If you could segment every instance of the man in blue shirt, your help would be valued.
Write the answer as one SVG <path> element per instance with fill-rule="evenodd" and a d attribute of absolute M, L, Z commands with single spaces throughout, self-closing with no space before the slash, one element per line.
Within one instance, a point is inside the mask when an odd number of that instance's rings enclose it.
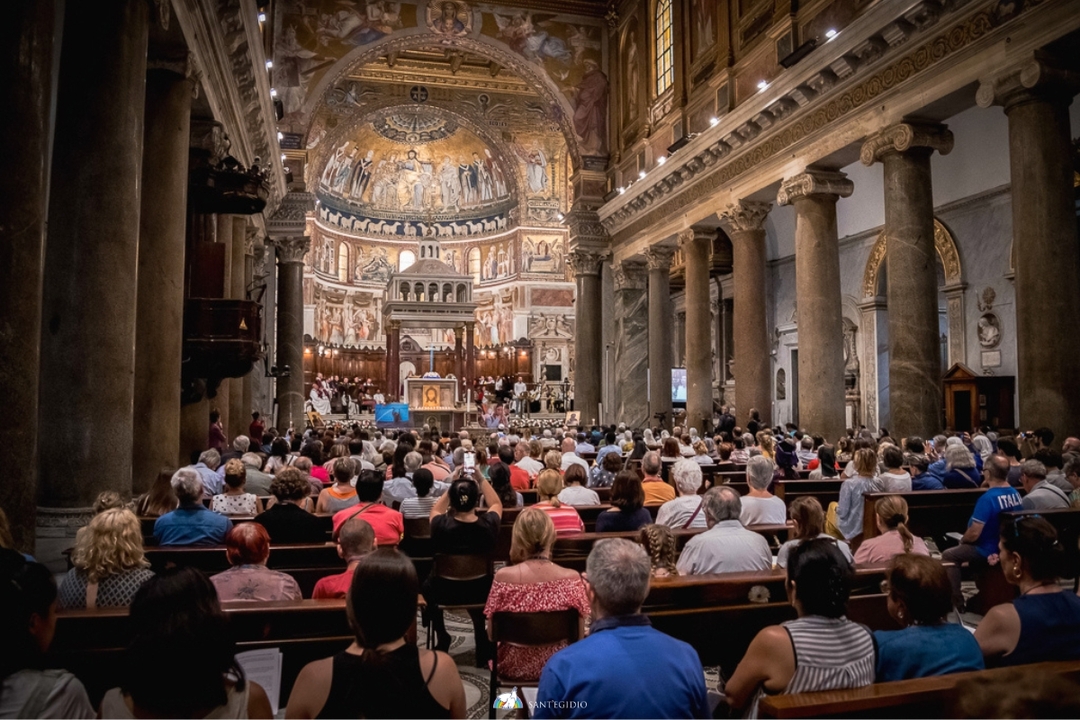
<path fill-rule="evenodd" d="M 649 590 L 650 558 L 639 544 L 623 539 L 607 539 L 596 543 L 588 558 L 584 577 L 593 619 L 589 636 L 558 652 L 547 661 L 540 679 L 534 718 L 703 718 L 710 716 L 702 666 L 696 652 L 690 645 L 655 630 L 640 609 Z"/>
<path fill-rule="evenodd" d="M 596 466 L 602 466 L 603 460 L 606 455 L 612 453 L 619 453 L 621 456 L 621 449 L 617 441 L 616 434 L 610 431 L 605 435 L 605 445 L 600 448 L 595 459 Z"/>
<path fill-rule="evenodd" d="M 178 508 L 158 518 L 154 526 L 154 535 L 160 546 L 223 545 L 225 538 L 233 523 L 227 518 L 209 510 L 202 504 L 203 488 L 198 472 L 191 468 L 182 468 L 175 473 L 171 479 L 171 485 L 179 500 Z"/>
<path fill-rule="evenodd" d="M 1000 512 L 1023 509 L 1020 495 L 1008 484 L 1009 462 L 1004 456 L 995 454 L 987 458 L 985 474 L 989 488 L 977 502 L 967 528 L 959 545 L 945 550 L 942 554 L 942 561 L 954 563 L 947 570 L 952 587 L 954 605 L 962 611 L 965 607 L 961 588 L 961 563 L 985 562 L 990 555 L 997 554 L 1000 531 Z"/>

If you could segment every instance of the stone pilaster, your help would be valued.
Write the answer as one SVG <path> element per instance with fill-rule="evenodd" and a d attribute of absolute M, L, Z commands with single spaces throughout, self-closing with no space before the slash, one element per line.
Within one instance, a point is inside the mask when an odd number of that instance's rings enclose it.
<path fill-rule="evenodd" d="M 945 155 L 953 146 L 952 133 L 943 126 L 900 122 L 872 136 L 862 146 L 861 161 L 868 166 L 880 161 L 884 168 L 887 293 L 889 312 L 889 357 L 890 431 L 896 437 L 919 436 L 928 437 L 939 431 L 943 423 L 942 374 L 939 349 L 936 257 L 930 156 L 936 150 Z"/>
<path fill-rule="evenodd" d="M 679 232 L 678 241 L 684 253 L 686 285 L 686 330 L 685 343 L 687 398 L 687 413 L 686 426 L 696 428 L 703 434 L 710 429 L 712 414 L 711 329 L 709 274 L 711 262 L 711 243 L 716 234 L 714 229 L 696 226 Z"/>
<path fill-rule="evenodd" d="M 226 249 L 230 257 L 229 268 L 229 275 L 226 279 L 226 298 L 240 300 L 245 299 L 245 271 L 246 247 L 248 239 L 247 226 L 247 217 L 234 215 L 230 217 L 233 223 L 230 246 Z M 247 376 L 229 379 L 228 414 L 228 423 L 225 427 L 230 440 L 238 435 L 247 435 L 251 419 L 250 405 L 244 406 L 244 386 L 247 381 Z"/>
<path fill-rule="evenodd" d="M 793 205 L 796 211 L 795 248 L 796 270 L 796 300 L 799 311 L 798 400 L 799 426 L 834 443 L 844 434 L 846 426 L 842 320 L 836 204 L 839 197 L 849 197 L 855 188 L 843 173 L 809 168 L 804 172 L 787 179 L 782 184 L 777 197 L 777 205 Z"/>
<path fill-rule="evenodd" d="M 57 101 L 49 222 L 42 307 L 41 380 L 37 423 L 48 430 L 49 451 L 23 460 L 39 463 L 39 505 L 38 526 L 54 526 L 89 508 L 99 493 L 109 489 L 129 498 L 132 487 L 132 449 L 134 438 L 133 387 L 141 177 L 149 6 L 144 0 L 108 0 L 66 5 Z"/>
<path fill-rule="evenodd" d="M 981 83 L 976 100 L 982 108 L 995 104 L 1003 106 L 1008 119 L 1015 277 L 1019 418 L 1021 428 L 1052 427 L 1060 439 L 1080 428 L 1080 335 L 1067 327 L 1080 313 L 1080 276 L 1070 122 L 1068 107 L 1079 86 L 1076 72 L 1067 73 L 1043 58 L 1033 58 L 1003 76 Z"/>
<path fill-rule="evenodd" d="M 615 366 L 616 398 L 615 419 L 633 427 L 644 427 L 648 418 L 648 354 L 649 306 L 646 288 L 647 277 L 645 264 L 639 261 L 622 261 L 614 264 L 613 272 L 614 276 L 616 333 Z"/>
<path fill-rule="evenodd" d="M 148 490 L 162 468 L 176 464 L 180 447 L 180 400 L 183 333 L 186 220 L 191 103 L 194 87 L 191 62 L 186 60 L 177 64 L 155 62 L 147 73 L 141 207 L 139 231 L 134 398 L 134 415 L 138 420 L 140 437 L 154 441 L 136 441 L 132 447 L 133 491 L 137 493 Z"/>
<path fill-rule="evenodd" d="M 745 200 L 730 206 L 719 215 L 728 226 L 728 235 L 733 245 L 733 323 L 734 361 L 733 374 L 738 395 L 737 420 L 739 425 L 745 427 L 752 409 L 757 409 L 764 424 L 771 423 L 771 365 L 766 313 L 766 274 L 765 221 L 772 204 Z"/>
<path fill-rule="evenodd" d="M 14 0 L 4 5 L 4 21 L 0 25 L 0 96 L 5 98 L 5 111 L 0 114 L 0 152 L 6 170 L 0 174 L 0 226 L 4 238 L 0 245 L 0 392 L 7 415 L 15 421 L 8 424 L 6 443 L 20 449 L 21 462 L 11 463 L 0 486 L 0 504 L 7 516 L 17 550 L 28 552 L 34 551 L 37 482 L 38 412 L 42 280 L 50 166 L 49 146 L 52 135 L 54 38 L 58 21 L 57 0 Z"/>
<path fill-rule="evenodd" d="M 659 245 L 652 245 L 645 252 L 648 271 L 648 362 L 650 415 L 647 424 L 653 425 L 656 413 L 664 413 L 664 426 L 671 428 L 672 408 L 671 391 L 673 358 L 672 350 L 673 340 L 673 311 L 670 293 L 670 271 L 675 248 Z"/>
<path fill-rule="evenodd" d="M 582 425 L 591 425 L 600 421 L 599 407 L 602 397 L 602 377 L 603 346 L 601 321 L 604 316 L 600 277 L 601 264 L 607 259 L 607 235 L 594 209 L 576 209 L 567 214 L 566 222 L 570 229 L 570 252 L 568 260 L 577 288 L 575 311 L 576 328 L 575 345 L 574 407 L 580 414 Z"/>
<path fill-rule="evenodd" d="M 277 347 L 276 360 L 280 372 L 288 368 L 289 376 L 277 378 L 278 419 L 276 424 L 282 432 L 286 427 L 305 428 L 304 410 L 305 390 L 303 367 L 303 301 L 302 286 L 304 258 L 310 247 L 310 238 L 306 236 L 273 238 L 278 260 Z"/>

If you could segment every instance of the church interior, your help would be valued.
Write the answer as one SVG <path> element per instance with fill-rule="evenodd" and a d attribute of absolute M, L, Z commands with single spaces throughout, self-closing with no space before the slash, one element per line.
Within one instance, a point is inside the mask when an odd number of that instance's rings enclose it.
<path fill-rule="evenodd" d="M 602 447 L 616 443 L 649 485 L 635 441 L 662 455 L 662 436 L 708 447 L 701 486 L 747 483 L 747 458 L 719 471 L 748 428 L 748 456 L 835 447 L 853 463 L 866 439 L 886 470 L 884 446 L 927 445 L 914 455 L 944 462 L 947 436 L 959 437 L 987 469 L 1011 441 L 1025 473 L 1037 450 L 1055 454 L 1069 498 L 1052 523 L 1080 577 L 1080 136 L 1080 0 L 8 0 L 0 30 L 0 89 L 7 98 L 0 131 L 0 399 L 11 416 L 7 442 L 20 451 L 0 481 L 1 545 L 35 557 L 60 579 L 104 492 L 129 502 L 148 495 L 178 468 L 199 466 L 220 433 L 217 463 L 263 448 L 255 472 L 263 476 L 275 437 L 292 443 L 288 463 L 315 438 L 334 446 L 369 443 L 381 475 L 381 444 L 413 434 L 452 469 L 454 451 L 467 440 L 498 465 L 500 446 L 536 443 L 582 458 L 590 481 L 605 468 Z M 721 697 L 753 634 L 736 650 L 719 650 L 727 623 L 754 630 L 790 617 L 782 564 L 765 578 L 723 581 L 708 593 L 654 579 L 644 610 L 655 626 L 698 650 L 710 697 Z M 351 632 L 340 602 L 262 618 L 269 638 L 239 644 L 241 651 L 282 646 L 273 712 L 282 718 L 300 666 L 343 649 Z M 469 666 L 484 640 L 466 610 L 447 610 L 467 702 L 448 711 L 482 718 L 501 695 L 488 670 Z M 775 552 L 794 529 L 793 497 L 816 497 L 819 512 L 845 497 L 838 478 L 813 479 L 798 462 L 768 490 L 789 506 L 768 536 Z M 963 533 L 981 490 L 932 503 L 914 498 L 910 480 L 902 496 L 917 539 Z M 85 666 L 120 649 L 93 617 L 60 611 L 61 658 Z M 817 704 L 810 717 L 864 711 L 942 717 L 957 693 L 952 685 L 862 706 Z M 885 566 L 856 564 L 849 616 L 871 627 L 885 611 Z M 317 556 L 269 546 L 300 579 L 344 563 L 336 519 Z M 597 520 L 579 508 L 588 540 L 562 548 L 566 566 L 583 571 Z M 1047 672 L 1062 682 L 1080 681 L 1080 655 L 1069 655 Z M 164 552 L 146 531 L 148 563 L 186 564 L 185 555 Z M 755 702 L 755 712 L 782 718 L 796 706 Z M 525 506 L 537 501 L 537 469 L 523 486 Z M 680 495 L 676 467 L 665 460 L 662 478 Z M 955 617 L 973 623 L 997 609 L 991 604 Z M 435 638 L 425 616 L 406 638 Z M 1003 579 L 980 597 L 1024 587 Z M 868 495 L 865 534 L 877 534 Z M 388 488 L 403 458 L 387 463 Z"/>

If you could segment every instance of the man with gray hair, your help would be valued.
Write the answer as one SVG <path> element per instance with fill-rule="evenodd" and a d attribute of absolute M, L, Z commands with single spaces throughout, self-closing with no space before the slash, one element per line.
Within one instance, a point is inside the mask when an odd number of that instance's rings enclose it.
<path fill-rule="evenodd" d="M 210 449 L 200 453 L 197 463 L 182 469 L 190 469 L 196 472 L 202 483 L 204 497 L 208 498 L 223 492 L 223 475 L 216 473 L 221 464 L 221 456 L 217 450 Z"/>
<path fill-rule="evenodd" d="M 665 525 L 674 529 L 707 528 L 707 524 L 703 506 L 703 497 L 697 494 L 702 482 L 703 475 L 700 464 L 690 459 L 685 458 L 676 462 L 671 471 L 679 496 L 666 502 L 660 507 L 656 519 L 657 524 Z"/>
<path fill-rule="evenodd" d="M 662 462 L 659 452 L 649 451 L 642 458 L 642 471 L 644 475 L 642 483 L 645 498 L 643 503 L 647 506 L 661 505 L 676 498 L 675 489 L 661 478 Z"/>
<path fill-rule="evenodd" d="M 639 612 L 649 590 L 650 560 L 641 545 L 625 539 L 606 539 L 596 543 L 589 555 L 583 577 L 592 612 L 590 635 L 555 654 L 547 661 L 540 678 L 534 718 L 610 717 L 615 718 L 646 717 L 711 717 L 700 659 L 692 647 L 652 628 L 648 618 Z"/>
<path fill-rule="evenodd" d="M 179 501 L 178 508 L 158 518 L 154 526 L 154 534 L 159 546 L 223 545 L 227 533 L 232 527 L 232 522 L 227 518 L 206 508 L 202 503 L 204 491 L 198 472 L 191 468 L 182 468 L 172 475 L 170 483 Z"/>
<path fill-rule="evenodd" d="M 1046 510 L 1069 507 L 1069 499 L 1066 493 L 1046 479 L 1047 473 L 1045 465 L 1037 460 L 1027 460 L 1021 464 L 1021 482 L 1026 492 L 1022 501 L 1023 509 L 1028 510 Z"/>
<path fill-rule="evenodd" d="M 249 437 L 244 435 L 237 435 L 232 444 L 231 450 L 228 450 L 221 454 L 221 465 L 231 459 L 240 459 L 242 455 L 250 449 L 251 442 Z"/>
<path fill-rule="evenodd" d="M 703 497 L 704 510 L 709 529 L 691 539 L 683 549 L 677 563 L 677 569 L 681 575 L 767 570 L 772 569 L 772 557 L 768 543 L 762 535 L 746 529 L 740 521 L 742 506 L 740 497 L 735 490 L 727 486 L 711 488 Z"/>
<path fill-rule="evenodd" d="M 242 454 L 241 461 L 245 465 L 246 477 L 245 485 L 246 491 L 261 497 L 270 496 L 270 486 L 274 477 L 261 471 L 262 459 L 258 454 L 251 452 Z"/>
<path fill-rule="evenodd" d="M 741 499 L 742 509 L 740 519 L 744 525 L 771 524 L 784 524 L 787 519 L 787 509 L 784 501 L 769 492 L 768 488 L 774 477 L 775 467 L 773 461 L 763 456 L 756 456 L 749 459 L 746 468 L 746 477 L 750 491 Z"/>

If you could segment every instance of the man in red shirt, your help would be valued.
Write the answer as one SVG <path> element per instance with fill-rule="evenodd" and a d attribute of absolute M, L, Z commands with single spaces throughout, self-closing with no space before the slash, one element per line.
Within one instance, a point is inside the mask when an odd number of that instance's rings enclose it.
<path fill-rule="evenodd" d="M 315 585 L 312 596 L 313 599 L 321 599 L 344 598 L 350 588 L 354 571 L 361 560 L 374 549 L 375 535 L 372 526 L 360 516 L 343 522 L 337 538 L 337 548 L 339 556 L 347 562 L 347 569 L 342 573 L 322 578 Z"/>
<path fill-rule="evenodd" d="M 499 447 L 498 454 L 498 459 L 509 468 L 511 479 L 511 484 L 514 489 L 519 491 L 523 490 L 527 490 L 531 488 L 531 481 L 528 472 L 515 464 L 514 449 L 507 445 Z"/>
<path fill-rule="evenodd" d="M 357 481 L 356 488 L 359 504 L 337 512 L 332 519 L 334 537 L 337 538 L 341 527 L 347 521 L 356 517 L 360 517 L 370 524 L 373 529 L 377 546 L 397 546 L 403 537 L 404 529 L 403 517 L 401 513 L 381 503 L 384 481 L 376 472 L 366 470 L 361 472 Z"/>

